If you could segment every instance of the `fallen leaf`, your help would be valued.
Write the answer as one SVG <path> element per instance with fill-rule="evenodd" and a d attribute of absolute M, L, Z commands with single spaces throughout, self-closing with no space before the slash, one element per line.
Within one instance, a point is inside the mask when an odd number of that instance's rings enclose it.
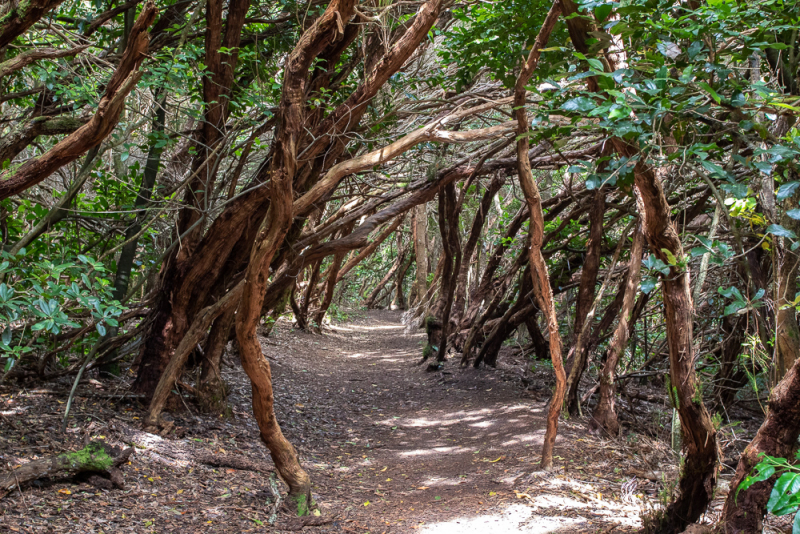
<path fill-rule="evenodd" d="M 59 489 L 58 492 L 59 493 L 67 495 L 71 495 L 72 493 L 69 489 L 63 488 L 61 489 Z"/>

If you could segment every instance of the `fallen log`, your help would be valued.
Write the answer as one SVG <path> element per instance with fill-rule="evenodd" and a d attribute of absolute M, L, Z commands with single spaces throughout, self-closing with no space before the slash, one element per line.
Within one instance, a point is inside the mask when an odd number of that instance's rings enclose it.
<path fill-rule="evenodd" d="M 214 467 L 232 468 L 232 469 L 256 472 L 267 474 L 273 473 L 274 469 L 273 465 L 258 460 L 254 460 L 245 456 L 230 454 L 215 454 L 208 452 L 202 452 L 194 454 L 194 461 Z"/>
<path fill-rule="evenodd" d="M 0 476 L 0 498 L 3 498 L 14 489 L 18 489 L 21 484 L 42 478 L 50 478 L 58 476 L 73 477 L 78 474 L 93 473 L 109 480 L 114 487 L 122 488 L 123 482 L 119 466 L 127 462 L 134 449 L 130 448 L 124 449 L 118 447 L 114 447 L 102 442 L 92 441 L 81 450 L 64 452 L 57 455 L 32 461 Z"/>

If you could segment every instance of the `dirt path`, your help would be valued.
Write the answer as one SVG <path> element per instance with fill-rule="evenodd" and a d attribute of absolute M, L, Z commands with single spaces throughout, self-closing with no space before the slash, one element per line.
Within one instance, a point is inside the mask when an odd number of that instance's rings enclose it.
<path fill-rule="evenodd" d="M 357 312 L 321 336 L 295 331 L 283 320 L 262 344 L 273 365 L 277 413 L 285 434 L 296 447 L 314 482 L 314 497 L 331 523 L 305 529 L 321 533 L 524 533 L 632 532 L 639 523 L 640 507 L 658 492 L 658 476 L 652 473 L 663 461 L 663 445 L 637 437 L 634 446 L 589 436 L 582 421 L 562 421 L 556 449 L 556 473 L 538 471 L 549 372 L 546 367 L 526 377 L 528 388 L 522 387 L 523 362 L 503 354 L 498 369 L 461 369 L 451 359 L 440 373 L 427 373 L 418 363 L 423 334 L 406 334 L 397 311 Z M 5 384 L 0 390 L 4 417 L 0 419 L 0 459 L 9 467 L 70 447 L 77 448 L 88 437 L 135 446 L 131 464 L 125 467 L 126 489 L 105 490 L 67 480 L 38 482 L 0 502 L 0 532 L 180 532 L 278 532 L 299 527 L 291 518 L 279 515 L 274 526 L 269 525 L 274 498 L 267 479 L 271 466 L 251 412 L 249 383 L 237 363 L 228 355 L 223 377 L 230 386 L 230 418 L 203 415 L 187 401 L 188 411 L 174 414 L 176 430 L 163 437 L 141 431 L 142 408 L 136 399 L 125 398 L 125 383 L 92 381 L 81 386 L 67 434 L 58 431 L 69 381 L 48 389 L 27 389 Z M 245 459 L 249 465 L 230 465 L 230 458 Z"/>
<path fill-rule="evenodd" d="M 621 532 L 638 523 L 635 507 L 620 502 L 599 504 L 597 492 L 583 484 L 574 485 L 566 477 L 536 472 L 544 431 L 546 388 L 537 396 L 521 389 L 522 364 L 506 357 L 499 369 L 461 369 L 450 359 L 442 372 L 430 374 L 418 365 L 424 334 L 405 334 L 399 312 L 375 311 L 334 328 L 324 336 L 279 332 L 264 349 L 275 358 L 277 398 L 283 407 L 284 428 L 307 462 L 316 485 L 313 493 L 327 512 L 349 517 L 360 528 L 375 532 L 486 532 L 489 526 L 508 532 Z M 565 423 L 557 445 L 558 462 L 574 465 L 573 452 L 558 445 L 581 438 L 584 426 Z M 536 484 L 554 487 L 549 499 L 518 497 L 518 493 Z M 292 339 L 295 351 L 282 350 L 286 339 Z M 324 440 L 319 440 L 320 424 L 324 425 Z M 555 511 L 554 517 L 540 510 Z"/>

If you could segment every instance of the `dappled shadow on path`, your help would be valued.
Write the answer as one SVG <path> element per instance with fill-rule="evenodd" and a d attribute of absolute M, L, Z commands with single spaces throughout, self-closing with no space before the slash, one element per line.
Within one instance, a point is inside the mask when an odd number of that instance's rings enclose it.
<path fill-rule="evenodd" d="M 554 475 L 537 470 L 546 414 L 546 399 L 527 394 L 520 384 L 521 362 L 502 360 L 498 369 L 459 369 L 456 358 L 448 361 L 442 372 L 428 373 L 418 364 L 424 335 L 404 333 L 399 312 L 373 311 L 317 335 L 280 330 L 264 348 L 276 362 L 276 400 L 286 435 L 297 445 L 315 483 L 314 495 L 326 511 L 341 518 L 319 532 L 353 531 L 450 533 L 491 532 L 628 532 L 638 524 L 638 505 L 631 500 L 616 500 L 608 484 L 620 486 L 611 479 L 575 485 L 562 466 Z M 557 463 L 567 468 L 584 462 L 574 440 L 586 437 L 582 424 L 564 422 L 556 447 Z"/>

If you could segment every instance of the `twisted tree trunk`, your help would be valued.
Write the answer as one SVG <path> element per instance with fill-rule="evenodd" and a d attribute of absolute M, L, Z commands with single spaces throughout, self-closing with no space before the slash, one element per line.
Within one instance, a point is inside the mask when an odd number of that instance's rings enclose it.
<path fill-rule="evenodd" d="M 561 408 L 565 392 L 566 378 L 562 360 L 561 343 L 556 312 L 546 264 L 541 249 L 544 238 L 544 219 L 541 196 L 537 185 L 533 177 L 528 153 L 529 145 L 527 134 L 529 130 L 527 115 L 525 108 L 526 86 L 538 63 L 541 51 L 549 39 L 551 33 L 561 13 L 561 4 L 557 1 L 552 5 L 535 41 L 525 64 L 516 81 L 514 95 L 514 105 L 518 132 L 517 150 L 518 170 L 519 178 L 531 217 L 529 231 L 531 241 L 529 252 L 531 270 L 535 293 L 539 306 L 547 320 L 550 340 L 549 346 L 555 375 L 556 384 L 547 419 L 547 425 L 542 452 L 541 467 L 548 470 L 553 468 L 553 451 Z"/>
<path fill-rule="evenodd" d="M 600 376 L 599 399 L 592 416 L 591 425 L 596 428 L 601 427 L 611 435 L 616 436 L 619 432 L 619 424 L 615 410 L 615 378 L 616 368 L 623 354 L 628 342 L 630 318 L 634 305 L 641 275 L 641 266 L 644 244 L 644 237 L 640 223 L 634 235 L 630 256 L 629 268 L 625 283 L 623 302 L 618 323 L 607 351 L 606 361 Z"/>

